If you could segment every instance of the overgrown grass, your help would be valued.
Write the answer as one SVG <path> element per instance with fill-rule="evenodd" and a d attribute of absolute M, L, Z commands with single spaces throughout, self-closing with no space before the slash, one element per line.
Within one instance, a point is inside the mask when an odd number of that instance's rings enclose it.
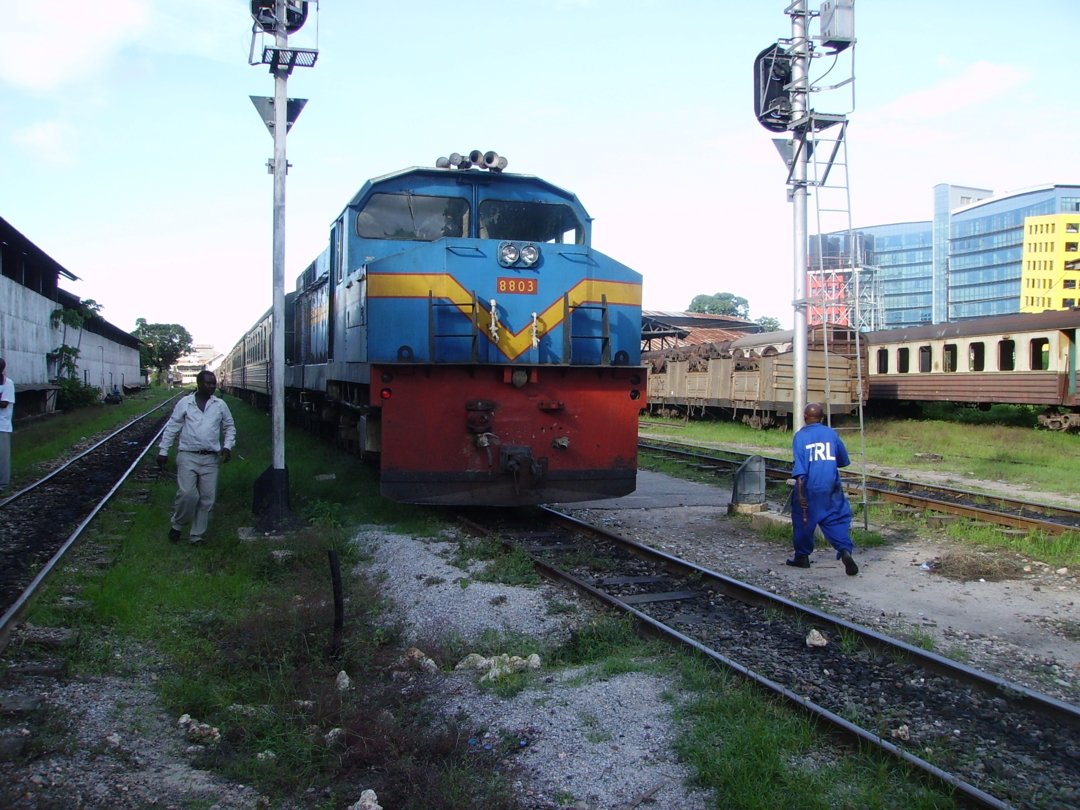
<path fill-rule="evenodd" d="M 906 640 L 911 644 L 919 648 L 930 652 L 934 652 L 936 647 L 935 636 L 930 632 L 918 627 L 913 627 L 908 629 L 904 635 Z"/>
<path fill-rule="evenodd" d="M 867 460 L 870 464 L 903 468 L 922 467 L 937 472 L 955 475 L 957 485 L 970 485 L 980 480 L 1004 482 L 1035 490 L 1067 494 L 1074 491 L 1073 459 L 1080 448 L 1080 437 L 1069 434 L 993 424 L 957 424 L 948 422 L 891 420 L 867 422 Z M 921 460 L 940 456 L 939 460 Z"/>
<path fill-rule="evenodd" d="M 402 653 L 398 629 L 386 622 L 377 585 L 348 575 L 358 557 L 349 538 L 358 524 L 382 524 L 416 535 L 433 534 L 441 527 L 436 512 L 393 503 L 379 497 L 375 474 L 360 462 L 295 430 L 285 432 L 292 509 L 303 528 L 280 536 L 238 541 L 238 529 L 252 525 L 252 484 L 271 463 L 268 416 L 230 399 L 239 438 L 231 463 L 222 466 L 218 501 L 204 546 L 167 542 L 168 518 L 175 492 L 175 472 L 159 472 L 150 459 L 96 523 L 79 554 L 112 559 L 109 567 L 77 563 L 52 581 L 29 618 L 34 624 L 76 626 L 81 644 L 69 651 L 69 668 L 82 674 L 153 674 L 165 706 L 175 718 L 184 713 L 221 729 L 222 742 L 201 755 L 197 764 L 258 788 L 277 802 L 315 787 L 329 807 L 351 803 L 362 788 L 375 788 L 384 806 L 400 808 L 512 807 L 505 778 L 468 748 L 466 719 L 448 721 L 428 715 L 421 690 L 405 694 L 387 675 Z M 345 585 L 345 633 L 335 638 L 330 556 L 337 556 Z M 59 596 L 77 592 L 82 608 L 62 608 Z M 353 688 L 342 692 L 334 681 L 342 670 L 353 679 Z"/>
<path fill-rule="evenodd" d="M 946 535 L 978 550 L 998 553 L 991 568 L 978 575 L 987 579 L 1004 579 L 1020 575 L 1022 564 L 1017 557 L 1034 558 L 1052 567 L 1080 567 L 1080 532 L 1072 531 L 1050 536 L 1037 532 L 1020 535 L 1004 534 L 999 527 L 967 521 L 963 521 L 946 526 Z"/>
<path fill-rule="evenodd" d="M 1038 427 L 1038 416 L 1040 409 L 1033 406 L 1006 405 L 996 404 L 984 410 L 977 407 L 960 406 L 945 402 L 930 402 L 920 405 L 921 418 L 927 420 L 972 425 L 1002 425 L 1033 429 Z"/>
<path fill-rule="evenodd" d="M 610 616 L 589 623 L 575 631 L 567 642 L 548 652 L 547 659 L 550 665 L 556 667 L 569 667 L 587 664 L 599 664 L 605 674 L 640 670 L 642 665 L 633 663 L 647 655 L 660 655 L 668 650 L 656 642 L 645 642 L 636 635 L 633 622 L 626 616 Z"/>
<path fill-rule="evenodd" d="M 767 809 L 781 807 L 818 808 L 852 807 L 867 808 L 948 808 L 956 806 L 951 798 L 892 759 L 873 751 L 845 750 L 819 731 L 808 717 L 794 713 L 781 702 L 765 699 L 747 683 L 726 670 L 719 670 L 700 657 L 681 656 L 682 699 L 675 710 L 686 731 L 677 745 L 680 755 L 695 768 L 697 784 L 715 791 L 723 807 Z"/>
<path fill-rule="evenodd" d="M 755 430 L 741 423 L 715 419 L 697 419 L 689 421 L 648 417 L 641 420 L 640 433 L 651 435 L 655 434 L 664 438 L 691 443 L 704 442 L 740 446 L 745 444 L 757 448 L 774 450 L 767 455 L 783 455 L 785 451 L 790 458 L 791 442 L 791 432 L 776 430 Z"/>

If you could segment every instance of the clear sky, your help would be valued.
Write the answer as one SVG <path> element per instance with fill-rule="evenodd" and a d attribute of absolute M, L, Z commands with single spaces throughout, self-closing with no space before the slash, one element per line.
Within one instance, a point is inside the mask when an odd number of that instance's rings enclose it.
<path fill-rule="evenodd" d="M 594 219 L 594 246 L 644 274 L 644 308 L 682 311 L 697 293 L 731 292 L 749 300 L 750 314 L 792 324 L 792 210 L 786 199 L 786 168 L 752 112 L 752 62 L 759 51 L 792 33 L 785 0 L 502 0 L 496 3 L 324 0 L 291 45 L 319 47 L 318 65 L 294 71 L 288 95 L 309 100 L 288 138 L 286 291 L 327 241 L 328 225 L 365 180 L 458 151 L 493 149 L 509 158 L 508 170 L 537 175 L 577 194 Z M 247 0 L 8 0 L 0 35 L 0 215 L 81 279 L 65 288 L 103 304 L 102 316 L 129 331 L 137 318 L 185 325 L 197 341 L 226 349 L 271 306 L 273 181 L 266 168 L 273 142 L 248 97 L 274 95 L 268 68 L 247 64 L 252 32 Z M 820 112 L 849 113 L 848 157 L 854 226 L 931 219 L 933 184 L 945 182 L 1003 192 L 1050 183 L 1079 183 L 1075 44 L 1080 21 L 1078 0 L 856 0 L 856 48 L 827 76 L 830 59 L 814 59 L 810 77 L 823 87 L 854 71 L 854 99 L 850 87 L 816 94 L 811 103 Z"/>

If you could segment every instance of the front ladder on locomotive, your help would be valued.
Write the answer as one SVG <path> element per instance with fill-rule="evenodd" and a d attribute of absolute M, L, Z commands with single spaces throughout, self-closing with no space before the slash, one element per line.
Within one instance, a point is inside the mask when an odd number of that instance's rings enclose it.
<path fill-rule="evenodd" d="M 576 339 L 595 340 L 601 341 L 601 365 L 611 365 L 611 352 L 610 348 L 611 340 L 607 295 L 601 295 L 601 304 L 584 304 L 571 305 L 568 294 L 563 294 L 564 311 L 563 358 L 565 363 L 570 364 L 572 360 L 572 341 Z M 601 331 L 600 335 L 584 334 L 572 334 L 572 314 L 577 311 L 588 311 L 591 310 L 601 312 Z"/>
<path fill-rule="evenodd" d="M 470 339 L 470 354 L 471 362 L 476 363 L 478 359 L 478 338 L 479 334 L 478 311 L 479 307 L 475 291 L 471 294 L 471 301 L 460 304 L 453 301 L 436 300 L 433 290 L 429 290 L 428 326 L 429 338 L 429 360 L 434 363 L 438 361 L 437 352 L 438 338 Z M 472 328 L 470 332 L 437 332 L 438 314 L 439 308 L 452 307 L 458 309 L 464 307 L 469 310 L 469 318 Z"/>

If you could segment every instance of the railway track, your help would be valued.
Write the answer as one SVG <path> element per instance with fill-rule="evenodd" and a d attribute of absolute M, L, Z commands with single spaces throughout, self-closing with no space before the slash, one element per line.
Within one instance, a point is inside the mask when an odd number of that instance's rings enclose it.
<path fill-rule="evenodd" d="M 980 807 L 1068 808 L 1080 804 L 1080 708 L 711 571 L 548 509 L 517 513 L 515 518 L 468 517 L 465 524 L 522 547 L 550 577 L 566 581 L 604 603 L 629 614 L 647 631 L 681 643 L 740 674 L 854 740 L 897 756 Z"/>
<path fill-rule="evenodd" d="M 882 502 L 968 518 L 1026 532 L 1041 532 L 1051 536 L 1080 530 L 1080 511 L 1063 507 L 1029 502 L 1023 500 L 868 473 L 865 477 L 866 499 L 872 503 Z M 714 469 L 719 472 L 731 471 L 754 453 L 698 447 L 686 443 L 645 440 L 639 442 L 639 451 L 682 460 L 700 469 Z M 790 478 L 791 460 L 762 456 L 765 462 L 767 479 L 781 482 Z M 849 494 L 861 501 L 863 497 L 863 477 L 841 472 Z"/>
<path fill-rule="evenodd" d="M 6 646 L 12 628 L 54 568 L 92 520 L 135 469 L 144 454 L 152 447 L 168 417 L 173 400 L 167 400 L 124 425 L 37 481 L 0 501 L 0 651 Z"/>

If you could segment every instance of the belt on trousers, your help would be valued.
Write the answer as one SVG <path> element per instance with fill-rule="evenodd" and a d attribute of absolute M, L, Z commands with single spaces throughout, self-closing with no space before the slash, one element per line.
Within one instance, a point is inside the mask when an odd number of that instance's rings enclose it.
<path fill-rule="evenodd" d="M 189 451 L 182 451 L 184 452 L 188 452 L 196 454 L 205 455 L 218 455 L 220 451 L 210 450 L 191 450 Z"/>

